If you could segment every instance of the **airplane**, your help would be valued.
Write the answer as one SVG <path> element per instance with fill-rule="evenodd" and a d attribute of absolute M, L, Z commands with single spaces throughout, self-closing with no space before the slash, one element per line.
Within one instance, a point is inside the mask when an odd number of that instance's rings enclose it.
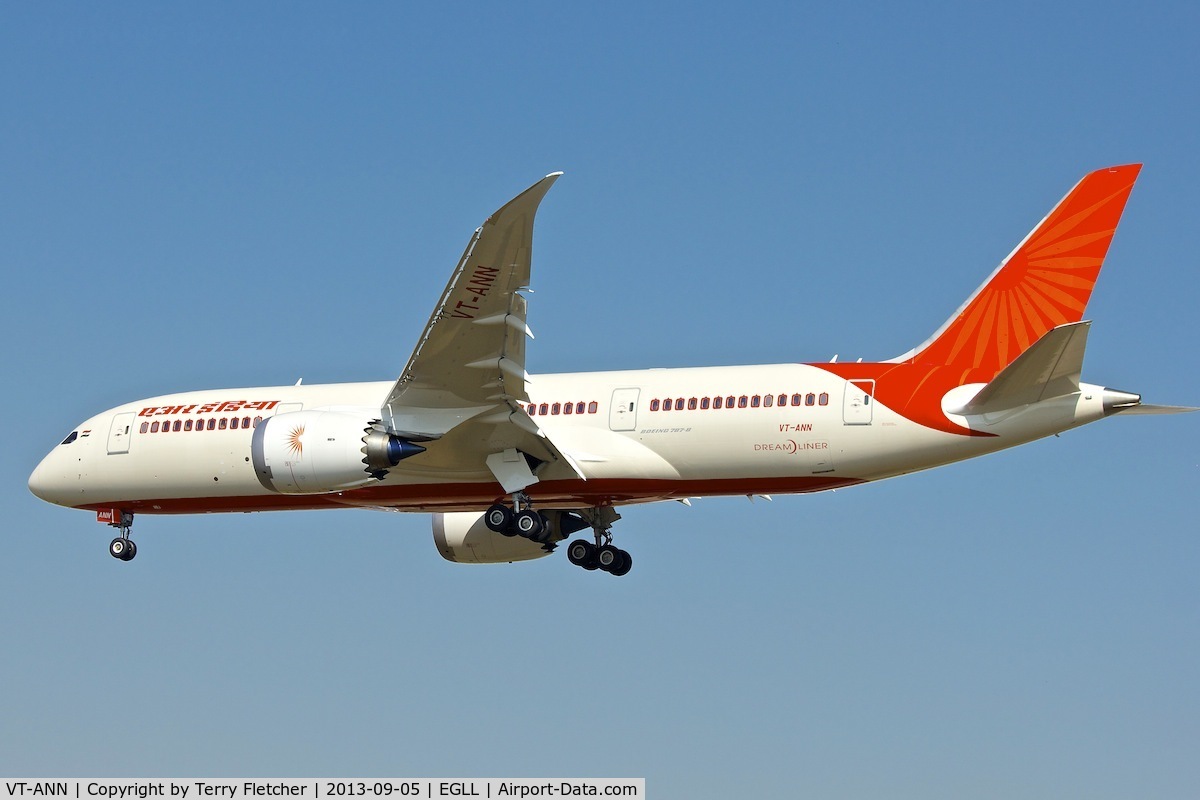
<path fill-rule="evenodd" d="M 102 412 L 81 423 L 41 461 L 28 480 L 32 494 L 51 503 L 90 511 L 117 532 L 108 552 L 124 562 L 138 553 L 130 534 L 134 516 L 356 507 L 431 513 L 434 543 L 444 559 L 461 563 L 506 563 L 546 557 L 573 534 L 592 529 L 565 547 L 571 564 L 616 575 L 629 573 L 633 556 L 613 544 L 612 528 L 623 505 L 714 496 L 765 496 L 827 491 L 915 472 L 1006 449 L 1114 415 L 1178 413 L 1197 409 L 1143 404 L 1139 395 L 1080 381 L 1089 328 L 1084 311 L 1141 164 L 1102 168 L 1082 178 L 969 298 L 922 344 L 890 360 L 529 375 L 527 367 L 528 306 L 534 214 L 561 172 L 548 175 L 496 211 L 475 231 L 397 381 L 190 391 L 138 400 Z"/>

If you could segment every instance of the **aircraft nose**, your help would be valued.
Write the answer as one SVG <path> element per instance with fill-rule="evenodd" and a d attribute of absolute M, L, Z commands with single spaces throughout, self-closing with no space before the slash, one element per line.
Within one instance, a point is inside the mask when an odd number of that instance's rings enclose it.
<path fill-rule="evenodd" d="M 28 482 L 29 490 L 40 499 L 48 501 L 46 480 L 44 474 L 43 466 L 40 462 L 39 464 L 30 475 Z"/>
<path fill-rule="evenodd" d="M 47 502 L 60 505 L 64 503 L 66 494 L 64 483 L 61 479 L 57 479 L 53 470 L 47 463 L 53 455 L 47 455 L 39 464 L 31 474 L 28 481 L 29 490 L 37 497 Z"/>

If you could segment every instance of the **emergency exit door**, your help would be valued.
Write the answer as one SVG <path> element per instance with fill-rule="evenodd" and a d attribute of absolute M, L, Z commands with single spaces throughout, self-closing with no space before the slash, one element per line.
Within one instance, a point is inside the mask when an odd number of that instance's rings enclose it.
<path fill-rule="evenodd" d="M 610 429 L 614 431 L 627 431 L 636 429 L 636 409 L 640 392 L 640 388 L 620 388 L 613 391 L 610 412 Z"/>

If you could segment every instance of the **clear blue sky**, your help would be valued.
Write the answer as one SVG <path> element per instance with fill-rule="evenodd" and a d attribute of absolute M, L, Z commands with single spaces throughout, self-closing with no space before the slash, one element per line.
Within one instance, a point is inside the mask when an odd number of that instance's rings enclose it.
<path fill-rule="evenodd" d="M 506 567 L 452 566 L 434 552 L 427 517 L 359 511 L 138 519 L 138 561 L 119 565 L 105 553 L 109 529 L 31 497 L 25 483 L 36 461 L 83 417 L 123 402 L 172 390 L 394 378 L 471 232 L 491 211 L 548 171 L 566 171 L 541 208 L 534 253 L 532 371 L 890 358 L 926 338 L 1085 171 L 1116 163 L 1146 162 L 1089 308 L 1094 326 L 1084 378 L 1163 402 L 1200 404 L 1195 314 L 1200 193 L 1197 10 L 1189 4 L 1041 4 L 662 4 L 53 4 L 9 5 L 0 14 L 0 252 L 8 439 L 2 457 L 6 524 L 0 602 L 0 773 L 87 776 L 646 776 L 652 797 L 1141 798 L 1193 796 L 1200 788 L 1200 543 L 1196 521 L 1199 417 L 1117 419 L 968 464 L 832 494 L 759 502 L 725 499 L 627 509 L 617 537 L 637 561 L 626 579 L 585 573 L 556 558 Z"/>

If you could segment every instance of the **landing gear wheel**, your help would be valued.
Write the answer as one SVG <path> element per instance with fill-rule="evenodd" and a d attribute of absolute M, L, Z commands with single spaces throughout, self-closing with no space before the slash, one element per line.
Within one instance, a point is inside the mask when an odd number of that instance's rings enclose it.
<path fill-rule="evenodd" d="M 499 504 L 493 504 L 485 514 L 485 524 L 491 530 L 510 537 L 518 534 L 513 525 L 514 515 L 512 510 L 506 506 Z"/>
<path fill-rule="evenodd" d="M 110 555 L 120 560 L 127 561 L 131 559 L 136 553 L 136 549 L 131 540 L 121 537 L 117 537 L 110 542 L 109 549 Z"/>
<path fill-rule="evenodd" d="M 538 512 L 531 509 L 525 509 L 514 516 L 513 527 L 518 535 L 536 541 L 538 537 L 546 527 L 544 518 Z"/>
<path fill-rule="evenodd" d="M 592 544 L 584 540 L 576 540 L 569 545 L 567 552 L 568 560 L 573 564 L 589 569 L 595 569 L 597 565 L 596 560 L 596 547 Z"/>
<path fill-rule="evenodd" d="M 603 545 L 597 549 L 597 560 L 599 568 L 607 572 L 612 572 L 621 562 L 620 554 L 622 551 L 611 545 Z"/>
<path fill-rule="evenodd" d="M 619 562 L 613 568 L 609 570 L 610 574 L 618 577 L 626 575 L 630 570 L 632 566 L 632 559 L 630 555 L 627 551 L 619 550 Z"/>

